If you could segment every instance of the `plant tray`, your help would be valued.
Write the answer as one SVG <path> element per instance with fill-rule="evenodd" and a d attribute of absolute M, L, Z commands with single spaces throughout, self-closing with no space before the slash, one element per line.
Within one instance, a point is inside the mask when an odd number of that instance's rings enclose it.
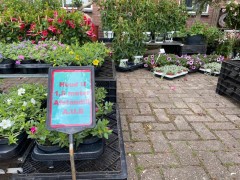
<path fill-rule="evenodd" d="M 74 154 L 75 160 L 79 160 L 94 159 L 98 158 L 103 152 L 103 142 L 104 141 L 100 140 L 95 143 L 88 145 L 81 144 L 77 150 L 75 150 Z M 35 146 L 32 153 L 32 159 L 36 161 L 46 161 L 44 162 L 51 161 L 65 161 L 69 160 L 69 156 L 70 157 L 68 149 L 61 149 L 55 152 L 51 153 L 47 153 L 38 148 L 38 147 L 36 144 Z"/>
<path fill-rule="evenodd" d="M 115 108 L 113 112 L 104 117 L 110 121 L 109 126 L 113 131 L 113 132 L 105 142 L 104 145 L 104 152 L 99 158 L 91 160 L 75 160 L 75 164 L 77 175 L 77 179 L 89 179 L 93 180 L 96 179 L 107 180 L 111 179 L 118 180 L 123 180 L 127 179 L 127 168 L 124 147 L 121 126 L 120 118 L 118 108 Z M 23 164 L 19 165 L 18 168 L 22 168 L 22 171 L 17 174 L 3 175 L 3 179 L 10 175 L 9 179 L 18 180 L 57 180 L 55 179 L 62 180 L 71 179 L 71 166 L 69 160 L 65 161 L 53 161 L 52 165 L 50 166 L 44 162 L 38 161 L 33 160 L 30 154 L 29 154 L 26 160 Z"/>
<path fill-rule="evenodd" d="M 154 70 L 154 73 L 155 75 L 162 76 L 169 79 L 173 79 L 178 77 L 186 75 L 188 72 L 183 72 L 173 75 L 163 75 L 163 73 L 155 72 Z"/>
<path fill-rule="evenodd" d="M 201 68 L 199 70 L 202 72 L 212 74 L 219 75 L 221 73 L 219 72 L 211 72 L 211 69 L 207 69 Z"/>
<path fill-rule="evenodd" d="M 53 66 L 50 64 L 17 64 L 15 65 L 16 71 L 17 73 L 26 74 L 36 74 L 40 73 L 43 74 L 47 74 L 48 72 L 49 67 Z"/>
<path fill-rule="evenodd" d="M 122 67 L 116 66 L 116 70 L 120 72 L 123 72 L 132 71 L 143 67 L 143 63 L 137 64 L 135 65 L 134 63 L 130 62 L 128 62 L 127 67 Z"/>

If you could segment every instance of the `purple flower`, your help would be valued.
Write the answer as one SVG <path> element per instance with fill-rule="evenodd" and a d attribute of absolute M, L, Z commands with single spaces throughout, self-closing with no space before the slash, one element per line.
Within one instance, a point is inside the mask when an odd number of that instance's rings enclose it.
<path fill-rule="evenodd" d="M 148 67 L 148 64 L 144 64 L 144 67 Z"/>
<path fill-rule="evenodd" d="M 153 59 L 151 59 L 151 64 L 154 65 L 155 64 L 155 60 Z"/>
<path fill-rule="evenodd" d="M 19 54 L 18 59 L 23 60 L 24 60 L 24 56 L 22 55 L 20 55 Z"/>
<path fill-rule="evenodd" d="M 154 59 L 154 55 L 149 56 L 153 59 Z"/>
<path fill-rule="evenodd" d="M 1 53 L 0 55 L 0 59 L 4 58 L 3 57 Z"/>
<path fill-rule="evenodd" d="M 192 60 L 188 62 L 190 63 L 188 64 L 193 65 L 193 61 Z"/>
<path fill-rule="evenodd" d="M 205 54 L 204 57 L 205 58 L 208 56 Z"/>
<path fill-rule="evenodd" d="M 167 57 L 167 60 L 170 61 L 172 60 L 171 57 Z"/>
<path fill-rule="evenodd" d="M 191 66 L 191 70 L 192 68 L 193 70 L 197 68 L 195 66 Z"/>
<path fill-rule="evenodd" d="M 148 57 L 146 57 L 145 56 L 144 61 L 147 61 L 148 59 Z"/>
<path fill-rule="evenodd" d="M 21 61 L 18 60 L 14 63 L 18 65 L 21 64 Z"/>

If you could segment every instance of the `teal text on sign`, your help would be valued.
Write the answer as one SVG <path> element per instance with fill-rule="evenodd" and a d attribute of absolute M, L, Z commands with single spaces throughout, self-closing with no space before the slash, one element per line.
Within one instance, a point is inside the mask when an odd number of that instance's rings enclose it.
<path fill-rule="evenodd" d="M 58 128 L 80 126 L 88 126 L 92 124 L 92 110 L 93 112 L 92 103 L 93 99 L 92 98 L 92 90 L 93 86 L 91 82 L 92 75 L 90 70 L 52 70 L 52 79 L 50 101 L 50 126 L 53 128 Z"/>

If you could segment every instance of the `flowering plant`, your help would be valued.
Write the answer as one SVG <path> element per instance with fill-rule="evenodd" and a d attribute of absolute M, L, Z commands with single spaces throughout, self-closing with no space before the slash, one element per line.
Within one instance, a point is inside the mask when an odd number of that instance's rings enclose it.
<path fill-rule="evenodd" d="M 109 113 L 113 110 L 112 109 L 113 104 L 109 102 L 105 102 L 104 100 L 106 96 L 107 91 L 103 88 L 96 88 L 95 92 L 96 104 L 96 114 L 97 122 L 95 127 L 93 128 L 87 129 L 79 133 L 74 134 L 74 138 L 76 147 L 88 136 L 96 136 L 100 138 L 104 138 L 108 139 L 108 136 L 113 132 L 107 127 L 109 123 L 108 119 L 103 118 L 104 115 Z M 29 138 L 35 139 L 39 144 L 44 145 L 59 145 L 60 147 L 64 147 L 69 145 L 68 142 L 68 135 L 64 133 L 54 131 L 50 131 L 46 129 L 46 111 L 47 110 L 43 109 L 36 115 L 34 119 L 32 119 L 25 124 L 25 128 Z"/>
<path fill-rule="evenodd" d="M 240 4 L 232 1 L 232 2 L 227 5 L 226 8 L 227 13 L 226 20 L 226 24 L 229 28 L 236 29 L 240 29 L 240 18 L 239 20 L 240 12 Z"/>
<path fill-rule="evenodd" d="M 11 88 L 8 93 L 4 93 L 0 95 L 1 104 L 0 107 L 0 137 L 3 137 L 8 139 L 9 140 L 9 144 L 13 144 L 17 143 L 18 138 L 17 136 L 21 133 L 23 132 L 25 125 L 26 122 L 31 119 L 35 118 L 35 115 L 39 112 L 41 108 L 42 100 L 46 98 L 46 88 L 41 85 L 35 84 L 25 84 L 20 86 Z"/>

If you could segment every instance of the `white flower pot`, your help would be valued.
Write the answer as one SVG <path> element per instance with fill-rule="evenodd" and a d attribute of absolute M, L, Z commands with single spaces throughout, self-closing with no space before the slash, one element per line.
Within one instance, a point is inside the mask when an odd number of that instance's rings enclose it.
<path fill-rule="evenodd" d="M 155 33 L 155 43 L 163 43 L 164 39 L 164 34 L 162 33 Z"/>
<path fill-rule="evenodd" d="M 134 56 L 134 63 L 135 65 L 138 64 L 142 63 L 142 60 L 143 56 Z"/>
<path fill-rule="evenodd" d="M 109 39 L 113 38 L 113 33 L 114 35 L 113 31 L 103 31 L 104 38 L 108 38 Z"/>
<path fill-rule="evenodd" d="M 120 62 L 119 67 L 123 67 L 124 68 L 128 66 L 127 62 L 128 64 L 128 59 L 121 59 Z"/>
<path fill-rule="evenodd" d="M 143 42 L 146 43 L 150 43 L 152 39 L 151 34 L 151 32 L 143 32 L 144 37 Z"/>
<path fill-rule="evenodd" d="M 173 42 L 173 37 L 174 31 L 170 31 L 172 32 L 167 32 L 166 38 L 165 41 L 168 42 Z"/>

